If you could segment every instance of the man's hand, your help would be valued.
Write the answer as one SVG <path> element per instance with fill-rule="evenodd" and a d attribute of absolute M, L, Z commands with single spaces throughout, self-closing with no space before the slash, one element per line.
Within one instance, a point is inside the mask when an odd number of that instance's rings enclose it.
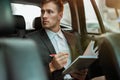
<path fill-rule="evenodd" d="M 84 70 L 76 71 L 75 71 L 69 74 L 72 76 L 72 77 L 78 80 L 85 80 L 86 74 L 87 76 L 88 69 L 82 69 Z"/>
<path fill-rule="evenodd" d="M 63 53 L 61 52 L 59 53 L 54 56 L 52 62 L 51 60 L 51 64 L 50 62 L 49 65 L 51 72 L 55 71 L 56 70 L 62 69 L 67 63 L 68 57 L 68 53 Z"/>

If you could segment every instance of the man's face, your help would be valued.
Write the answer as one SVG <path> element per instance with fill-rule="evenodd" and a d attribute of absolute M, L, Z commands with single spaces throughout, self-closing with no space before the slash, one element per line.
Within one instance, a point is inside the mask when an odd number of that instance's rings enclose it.
<path fill-rule="evenodd" d="M 58 8 L 57 7 L 53 2 L 51 2 L 44 4 L 41 8 L 41 21 L 43 28 L 53 30 L 55 28 L 59 27 L 59 24 L 62 17 L 62 12 L 58 12 Z"/>

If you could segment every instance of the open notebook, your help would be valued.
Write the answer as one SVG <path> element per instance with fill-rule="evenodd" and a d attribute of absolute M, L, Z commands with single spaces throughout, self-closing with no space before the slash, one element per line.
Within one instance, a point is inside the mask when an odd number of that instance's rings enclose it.
<path fill-rule="evenodd" d="M 94 48 L 94 43 L 96 42 L 92 41 L 91 41 L 87 47 L 83 55 L 78 56 L 67 68 L 63 71 L 63 74 L 66 74 L 74 72 L 76 69 L 78 71 L 79 70 L 87 68 L 98 58 L 98 53 L 97 48 L 98 47 Z"/>

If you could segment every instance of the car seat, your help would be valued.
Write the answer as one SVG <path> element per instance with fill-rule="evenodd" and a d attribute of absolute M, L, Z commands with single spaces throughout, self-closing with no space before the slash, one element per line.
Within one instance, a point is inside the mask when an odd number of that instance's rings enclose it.
<path fill-rule="evenodd" d="M 41 59 L 36 46 L 34 42 L 30 40 L 26 39 L 22 39 L 8 38 L 10 39 L 5 38 L 4 39 L 0 39 L 0 80 L 47 80 L 47 77 L 44 71 L 44 67 L 43 67 Z"/>
<path fill-rule="evenodd" d="M 106 80 L 120 80 L 120 41 L 119 43 L 120 38 L 120 34 L 118 33 L 108 33 L 106 34 L 105 34 L 101 37 L 103 37 L 103 43 L 101 45 L 99 53 L 99 57 L 100 63 L 106 78 Z"/>
<path fill-rule="evenodd" d="M 25 20 L 23 16 L 19 15 L 13 15 L 15 23 L 14 24 L 15 28 L 15 32 L 14 35 L 15 33 L 17 37 L 22 37 L 22 39 L 25 35 L 25 27 L 26 23 L 25 25 Z"/>

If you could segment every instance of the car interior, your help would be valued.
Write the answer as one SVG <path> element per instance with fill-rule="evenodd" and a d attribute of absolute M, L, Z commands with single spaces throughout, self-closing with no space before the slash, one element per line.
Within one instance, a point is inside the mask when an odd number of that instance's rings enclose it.
<path fill-rule="evenodd" d="M 120 79 L 120 72 L 119 74 L 120 66 L 119 68 L 120 63 L 119 56 L 120 56 L 119 51 L 120 50 L 119 47 L 120 45 L 118 41 L 116 41 L 120 39 L 119 35 L 120 35 L 119 33 L 110 34 L 112 33 L 108 33 L 102 36 L 103 38 L 103 44 L 102 42 L 101 47 L 99 53 L 100 51 L 99 59 L 100 57 L 100 63 L 106 76 L 106 80 L 115 80 L 113 79 L 118 80 Z"/>
<path fill-rule="evenodd" d="M 100 63 L 104 71 L 106 78 L 106 80 L 119 80 L 120 78 L 120 74 L 119 72 L 120 68 L 119 64 L 120 66 L 120 63 L 119 56 L 120 58 L 119 49 L 120 51 L 119 47 L 120 45 L 118 41 L 119 41 L 120 37 L 119 38 L 120 33 L 105 33 L 107 34 L 103 34 L 102 37 L 103 41 L 101 45 L 101 48 L 99 52 L 100 52 Z M 119 2 L 120 4 L 120 0 L 113 1 L 107 0 L 106 0 L 106 4 L 107 6 L 116 10 L 116 14 L 118 14 L 118 10 L 120 7 Z M 116 16 L 119 17 L 119 15 Z"/>
<path fill-rule="evenodd" d="M 1 12 L 0 15 L 1 19 L 0 20 L 0 66 L 0 80 L 49 80 L 44 70 L 41 59 L 41 58 L 37 56 L 39 55 L 38 50 L 34 41 L 27 39 L 24 38 L 26 34 L 32 32 L 41 28 L 40 17 L 35 17 L 33 21 L 32 25 L 34 29 L 32 30 L 26 30 L 26 23 L 25 19 L 26 18 L 21 15 L 14 15 L 12 14 L 11 3 L 18 3 L 26 5 L 26 4 L 33 5 L 40 7 L 39 4 L 42 0 L 1 0 L 0 5 Z M 105 29 L 104 21 L 101 15 L 95 0 L 90 0 L 91 3 L 94 10 L 100 26 L 98 32 L 100 33 L 93 33 L 87 32 L 85 12 L 84 5 L 84 0 L 63 0 L 65 5 L 68 1 L 69 5 L 71 14 L 71 20 L 72 30 L 67 30 L 65 26 L 61 25 L 62 28 L 73 33 L 75 33 L 80 43 L 77 44 L 81 44 L 80 48 L 84 51 L 91 40 L 95 40 L 97 45 L 100 46 L 99 53 L 100 64 L 103 70 L 105 78 L 105 80 L 120 80 L 120 58 L 119 60 L 120 54 L 119 55 L 120 49 L 119 50 L 120 44 L 119 42 L 120 38 L 120 36 L 119 38 L 120 33 L 111 32 L 109 34 Z M 120 9 L 120 0 L 105 0 L 107 8 L 108 7 L 113 8 L 116 10 L 117 15 L 119 11 L 116 9 Z M 94 80 L 103 80 L 101 79 L 91 79 Z"/>
<path fill-rule="evenodd" d="M 2 20 L 4 21 L 0 20 L 0 32 L 1 36 L 0 41 L 0 80 L 48 80 L 47 77 L 46 73 L 44 71 L 44 67 L 43 67 L 41 59 L 38 52 L 38 49 L 34 41 L 27 39 L 22 39 L 22 34 L 24 34 L 25 28 L 25 22 L 23 17 L 21 16 L 15 15 L 13 16 L 11 12 L 11 8 L 9 0 L 1 0 L 1 3 L 0 3 L 2 6 L 3 12 L 0 13 L 0 16 L 4 19 Z M 20 38 L 15 38 L 18 37 Z"/>
<path fill-rule="evenodd" d="M 1 49 L 0 50 L 0 80 L 47 80 L 47 77 L 45 72 L 44 71 L 44 67 L 43 67 L 41 59 L 39 55 L 38 50 L 34 42 L 30 40 L 25 39 L 23 40 L 24 39 L 8 38 L 2 38 L 4 39 L 0 39 L 0 45 Z"/>

